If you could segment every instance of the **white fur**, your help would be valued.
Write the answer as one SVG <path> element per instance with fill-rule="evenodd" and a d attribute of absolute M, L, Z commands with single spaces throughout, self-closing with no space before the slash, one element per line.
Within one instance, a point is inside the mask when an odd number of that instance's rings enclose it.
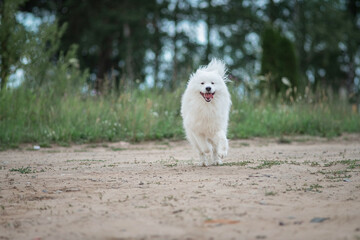
<path fill-rule="evenodd" d="M 222 60 L 213 59 L 207 66 L 200 67 L 196 72 L 191 75 L 184 93 L 182 97 L 181 109 L 181 113 L 183 120 L 183 124 L 188 141 L 196 148 L 199 153 L 201 162 L 204 167 L 210 164 L 222 164 L 221 159 L 227 155 L 228 149 L 228 141 L 226 137 L 231 100 L 226 84 L 227 80 L 226 74 L 227 68 Z M 207 86 L 211 88 L 211 93 L 215 93 L 211 102 L 206 102 L 200 92 L 205 93 Z"/>

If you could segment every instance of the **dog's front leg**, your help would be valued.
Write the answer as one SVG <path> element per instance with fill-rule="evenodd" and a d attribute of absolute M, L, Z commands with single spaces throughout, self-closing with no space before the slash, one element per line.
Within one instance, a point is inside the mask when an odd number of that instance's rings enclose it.
<path fill-rule="evenodd" d="M 222 159 L 226 157 L 228 152 L 228 140 L 227 140 L 225 132 L 221 131 L 220 130 L 217 134 L 217 151 L 218 157 L 220 157 Z M 221 160 L 220 161 L 221 163 Z"/>
<path fill-rule="evenodd" d="M 219 156 L 218 152 L 216 152 L 218 151 L 214 149 L 213 154 L 213 160 L 215 165 L 223 165 L 223 163 L 220 157 Z"/>
<path fill-rule="evenodd" d="M 195 135 L 197 136 L 194 136 L 196 140 L 201 162 L 203 166 L 208 166 L 213 160 L 213 152 L 212 145 L 207 141 L 205 137 L 200 135 Z"/>

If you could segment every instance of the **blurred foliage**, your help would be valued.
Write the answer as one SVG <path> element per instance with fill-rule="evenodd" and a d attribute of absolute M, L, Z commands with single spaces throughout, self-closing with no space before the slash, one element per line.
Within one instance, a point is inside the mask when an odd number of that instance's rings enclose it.
<path fill-rule="evenodd" d="M 53 97 L 62 96 L 68 94 L 78 93 L 80 89 L 84 88 L 88 77 L 88 70 L 84 71 L 80 70 L 79 60 L 77 58 L 77 45 L 72 45 L 66 53 L 59 51 L 61 37 L 66 29 L 66 24 L 59 28 L 57 22 L 51 24 L 47 23 L 41 24 L 37 32 L 32 32 L 24 48 L 23 55 L 23 61 L 27 64 L 23 64 L 22 68 L 25 72 L 23 85 L 28 89 L 38 92 L 45 92 Z"/>
<path fill-rule="evenodd" d="M 19 61 L 22 54 L 23 48 L 26 38 L 27 33 L 22 25 L 16 21 L 15 15 L 19 7 L 25 0 L 14 0 L 12 1 L 0 1 L 0 21 L 1 25 L 0 30 L 0 70 L 1 90 L 6 89 L 7 83 L 9 77 L 19 65 Z"/>
<path fill-rule="evenodd" d="M 230 68 L 233 79 L 240 82 L 255 81 L 258 74 L 268 72 L 277 79 L 287 78 L 293 86 L 302 89 L 306 86 L 316 89 L 318 87 L 331 87 L 335 89 L 344 89 L 354 98 L 359 93 L 360 69 L 360 61 L 359 0 L 322 0 L 306 1 L 302 0 L 280 1 L 269 0 L 261 3 L 247 0 L 226 0 L 222 1 L 204 0 L 181 0 L 97 1 L 52 0 L 46 1 L 27 0 L 23 5 L 21 0 L 12 1 L 4 0 L 2 4 L 2 47 L 1 58 L 2 70 L 1 83 L 5 85 L 11 69 L 16 69 L 19 61 L 22 47 L 21 43 L 29 33 L 16 20 L 15 16 L 17 7 L 22 12 L 29 12 L 42 20 L 54 15 L 60 26 L 68 26 L 58 39 L 60 46 L 54 56 L 59 57 L 61 51 L 65 52 L 74 44 L 78 45 L 78 56 L 81 69 L 89 69 L 91 78 L 89 82 L 98 94 L 138 87 L 147 78 L 151 77 L 154 86 L 173 90 L 181 84 L 181 79 L 186 79 L 191 71 L 200 64 L 205 63 L 212 57 L 224 58 Z M 270 29 L 276 29 L 282 37 L 283 44 L 276 44 L 263 38 Z M 269 92 L 284 92 L 282 84 L 270 84 Z M 294 62 L 298 65 L 297 70 L 289 77 L 291 71 L 285 72 Z M 270 60 L 260 52 L 262 42 L 263 52 L 276 53 Z M 202 32 L 204 39 L 199 42 L 199 26 L 206 32 Z M 281 57 L 290 61 L 279 60 L 285 65 L 275 63 Z M 290 45 L 295 45 L 295 58 Z M 279 67 L 269 69 L 270 65 Z M 289 56 L 278 56 L 282 53 Z M 51 47 L 56 48 L 53 41 Z M 12 29 L 23 29 L 18 31 Z"/>
<path fill-rule="evenodd" d="M 279 93 L 286 98 L 292 97 L 294 100 L 298 88 L 299 89 L 300 85 L 298 81 L 298 66 L 296 60 L 295 51 L 292 42 L 288 39 L 286 37 L 282 36 L 280 32 L 270 26 L 265 28 L 264 32 L 262 36 L 262 46 L 263 52 L 261 60 L 261 67 L 262 65 L 261 73 L 268 76 L 266 80 L 269 83 L 265 85 L 267 91 L 268 91 L 276 97 Z"/>
<path fill-rule="evenodd" d="M 268 67 L 260 65 L 262 56 L 261 43 L 272 48 L 267 50 L 279 53 L 288 51 L 291 56 L 293 50 L 284 50 L 294 45 L 297 66 L 296 77 L 283 76 L 285 67 L 278 73 L 279 68 L 271 69 L 273 76 L 286 77 L 302 89 L 309 85 L 313 90 L 317 88 L 331 87 L 337 90 L 341 88 L 346 90 L 350 97 L 355 97 L 359 93 L 360 69 L 360 31 L 359 18 L 360 0 L 319 0 L 307 1 L 303 0 L 275 1 L 226 0 L 222 1 L 206 0 L 149 0 L 95 1 L 53 0 L 45 1 L 29 0 L 21 7 L 22 11 L 30 12 L 39 17 L 51 14 L 58 19 L 60 25 L 67 23 L 68 27 L 61 40 L 61 50 L 65 51 L 74 43 L 79 45 L 79 57 L 81 69 L 90 69 L 92 86 L 99 92 L 104 92 L 104 88 L 115 91 L 137 86 L 151 76 L 154 86 L 173 90 L 182 83 L 197 66 L 208 62 L 211 57 L 223 58 L 229 66 L 233 79 L 240 82 L 255 81 L 258 74 Z M 262 38 L 268 28 L 276 29 L 283 38 L 284 44 L 273 45 Z M 198 37 L 200 26 L 203 40 L 199 41 Z M 276 64 L 271 61 L 268 65 Z M 294 63 L 293 56 L 290 62 Z M 285 38 L 291 40 L 291 44 Z"/>

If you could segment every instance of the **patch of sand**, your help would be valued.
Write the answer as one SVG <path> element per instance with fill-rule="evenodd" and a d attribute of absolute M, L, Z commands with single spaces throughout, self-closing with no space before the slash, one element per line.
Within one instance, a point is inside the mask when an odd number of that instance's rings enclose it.
<path fill-rule="evenodd" d="M 230 151 L 224 166 L 197 167 L 197 155 L 187 142 L 152 142 L 133 144 L 123 142 L 92 145 L 76 145 L 69 148 L 60 147 L 42 148 L 37 151 L 26 150 L 30 146 L 23 146 L 21 150 L 0 151 L 0 239 L 360 239 L 360 135 L 353 134 L 330 140 L 310 137 L 290 138 L 291 142 L 287 144 L 279 144 L 276 139 L 255 139 L 230 141 Z M 26 168 L 30 173 L 20 173 Z"/>

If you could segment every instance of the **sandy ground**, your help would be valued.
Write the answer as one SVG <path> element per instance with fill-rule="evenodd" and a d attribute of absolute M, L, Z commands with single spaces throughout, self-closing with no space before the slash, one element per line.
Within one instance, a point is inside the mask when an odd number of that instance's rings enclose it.
<path fill-rule="evenodd" d="M 150 142 L 138 144 L 130 144 L 125 142 L 45 148 L 31 152 L 32 146 L 22 146 L 20 150 L 0 151 L 0 239 L 356 239 L 360 239 L 360 135 L 346 135 L 332 140 L 307 137 L 290 137 L 279 143 L 277 139 L 255 139 L 230 141 L 230 154 L 224 161 L 224 166 L 197 167 L 197 156 L 187 142 Z"/>

